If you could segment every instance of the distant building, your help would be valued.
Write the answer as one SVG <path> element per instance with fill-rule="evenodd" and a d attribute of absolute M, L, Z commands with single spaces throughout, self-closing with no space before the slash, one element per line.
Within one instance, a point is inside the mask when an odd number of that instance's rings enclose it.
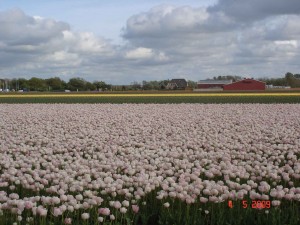
<path fill-rule="evenodd" d="M 166 89 L 186 89 L 186 88 L 188 85 L 187 81 L 184 79 L 173 79 L 167 84 Z"/>
<path fill-rule="evenodd" d="M 270 85 L 266 85 L 266 88 L 269 89 L 289 89 L 292 87 L 288 86 L 275 86 L 271 84 Z"/>
<path fill-rule="evenodd" d="M 223 86 L 223 90 L 265 90 L 266 88 L 266 86 L 265 82 L 260 81 L 252 79 L 247 78 L 236 82 L 230 83 L 232 84 L 227 84 Z"/>
<path fill-rule="evenodd" d="M 223 88 L 223 86 L 227 84 L 231 84 L 232 82 L 232 80 L 200 80 L 199 82 L 198 80 L 197 87 L 199 89 L 211 89 L 209 88 L 218 89 Z"/>

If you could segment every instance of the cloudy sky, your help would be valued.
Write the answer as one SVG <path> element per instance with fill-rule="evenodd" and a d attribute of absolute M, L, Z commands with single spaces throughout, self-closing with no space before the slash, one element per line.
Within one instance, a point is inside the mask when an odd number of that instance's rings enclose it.
<path fill-rule="evenodd" d="M 236 75 L 256 77 L 281 77 L 287 72 L 300 73 L 300 0 L 175 0 L 168 2 L 157 0 L 105 0 L 101 1 L 91 0 L 55 0 L 49 1 L 27 0 L 0 0 L 0 78 L 7 78 L 22 77 L 29 78 L 33 76 L 45 78 L 54 76 L 58 76 L 65 80 L 77 76 L 82 77 L 89 81 L 100 80 L 114 84 L 128 84 L 134 81 L 181 78 L 193 80 L 205 79 L 220 75 Z"/>

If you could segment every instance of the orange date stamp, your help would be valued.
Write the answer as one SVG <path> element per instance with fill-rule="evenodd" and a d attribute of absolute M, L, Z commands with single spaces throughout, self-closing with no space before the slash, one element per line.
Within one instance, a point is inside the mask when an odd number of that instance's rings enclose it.
<path fill-rule="evenodd" d="M 268 200 L 251 200 L 251 202 L 246 201 L 248 200 L 243 200 L 241 201 L 242 203 L 242 208 L 247 209 L 245 208 L 251 207 L 253 209 L 267 209 L 271 208 L 271 202 Z M 233 208 L 233 201 L 231 200 L 228 201 L 228 206 L 229 208 Z"/>

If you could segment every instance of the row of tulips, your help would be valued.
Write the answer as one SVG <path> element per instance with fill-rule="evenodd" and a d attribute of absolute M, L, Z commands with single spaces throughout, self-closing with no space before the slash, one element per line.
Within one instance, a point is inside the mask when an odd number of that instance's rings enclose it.
<path fill-rule="evenodd" d="M 298 224 L 300 220 L 298 215 L 300 198 L 300 106 L 287 104 L 263 105 L 256 104 L 218 105 L 185 104 L 171 105 L 114 105 L 108 104 L 86 105 L 66 105 L 62 104 L 44 105 L 14 105 L 2 104 L 0 110 L 0 216 L 0 224 L 169 224 L 250 224 Z M 242 208 L 244 200 L 251 205 L 251 201 L 269 201 L 269 207 L 256 209 Z M 234 208 L 228 207 L 228 200 L 233 201 Z"/>

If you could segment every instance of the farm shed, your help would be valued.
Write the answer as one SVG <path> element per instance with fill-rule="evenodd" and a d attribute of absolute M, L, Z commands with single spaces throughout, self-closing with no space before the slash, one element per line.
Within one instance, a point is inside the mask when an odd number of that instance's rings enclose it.
<path fill-rule="evenodd" d="M 166 89 L 185 89 L 188 85 L 187 81 L 184 79 L 173 79 L 167 84 Z"/>
<path fill-rule="evenodd" d="M 218 88 L 223 88 L 224 85 L 232 83 L 232 80 L 200 80 L 199 82 L 198 80 L 197 87 L 199 89 L 204 89 L 215 88 L 213 89 Z"/>
<path fill-rule="evenodd" d="M 252 79 L 249 79 L 247 78 L 242 80 L 229 84 L 223 86 L 223 90 L 264 90 L 266 89 L 266 85 L 265 82 L 260 81 Z"/>

